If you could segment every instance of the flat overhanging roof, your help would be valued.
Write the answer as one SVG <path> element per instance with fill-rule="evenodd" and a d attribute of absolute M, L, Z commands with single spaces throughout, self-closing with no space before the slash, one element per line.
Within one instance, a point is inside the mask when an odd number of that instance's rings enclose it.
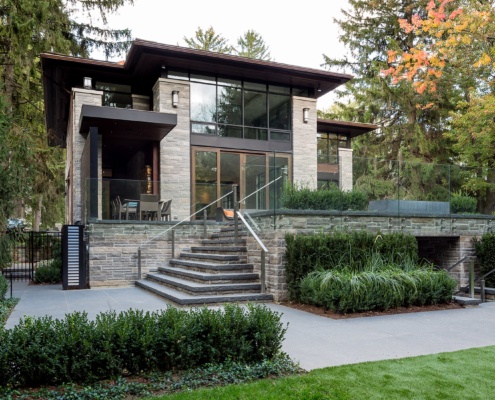
<path fill-rule="evenodd" d="M 378 125 L 362 123 L 350 122 L 334 120 L 321 119 L 317 119 L 317 128 L 318 132 L 332 133 L 345 135 L 351 139 L 366 133 L 370 132 L 379 128 Z"/>
<path fill-rule="evenodd" d="M 200 50 L 136 39 L 132 44 L 125 62 L 111 62 L 75 57 L 52 53 L 41 53 L 45 105 L 46 127 L 49 134 L 49 144 L 65 146 L 72 88 L 82 87 L 83 77 L 91 77 L 96 80 L 121 84 L 131 85 L 132 93 L 152 97 L 151 89 L 164 70 L 171 69 L 218 75 L 228 78 L 250 80 L 307 89 L 313 98 L 318 98 L 333 90 L 351 79 L 351 75 L 330 72 L 325 70 L 315 69 Z"/>
<path fill-rule="evenodd" d="M 80 121 L 80 134 L 88 133 L 90 127 L 97 127 L 99 132 L 104 136 L 115 137 L 118 139 L 135 139 L 155 141 L 160 141 L 177 125 L 177 115 L 173 114 L 156 112 L 87 105 L 82 106 Z"/>

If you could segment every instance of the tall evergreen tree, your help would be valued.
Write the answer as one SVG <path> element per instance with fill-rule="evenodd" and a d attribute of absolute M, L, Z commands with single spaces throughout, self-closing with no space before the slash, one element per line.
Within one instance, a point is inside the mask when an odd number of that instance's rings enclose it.
<path fill-rule="evenodd" d="M 271 59 L 269 49 L 261 35 L 253 30 L 249 30 L 245 32 L 243 36 L 239 37 L 237 41 L 238 48 L 233 49 L 234 54 L 245 57 L 250 58 L 263 60 L 270 61 Z"/>
<path fill-rule="evenodd" d="M 204 30 L 199 26 L 195 33 L 195 36 L 190 38 L 184 37 L 184 40 L 188 46 L 191 48 L 210 51 L 222 53 L 230 53 L 232 49 L 227 40 L 219 34 L 216 33 L 214 29 L 210 26 L 208 29 Z"/>
<path fill-rule="evenodd" d="M 426 0 L 349 0 L 349 9 L 343 11 L 343 18 L 336 21 L 342 32 L 338 39 L 347 46 L 349 57 L 337 59 L 324 55 L 326 64 L 331 69 L 339 68 L 356 76 L 339 93 L 339 112 L 326 114 L 326 117 L 378 124 L 381 129 L 355 141 L 355 155 L 365 157 L 379 157 L 391 160 L 400 159 L 433 162 L 446 162 L 449 157 L 448 146 L 442 135 L 448 114 L 462 93 L 462 89 L 452 87 L 447 80 L 440 81 L 434 106 L 424 107 L 431 102 L 431 93 L 418 93 L 407 80 L 393 84 L 391 77 L 383 75 L 382 71 L 390 67 L 388 50 L 404 51 L 410 49 L 422 38 L 406 32 L 400 27 L 399 19 L 411 21 L 415 14 L 425 12 Z"/>
<path fill-rule="evenodd" d="M 25 207 L 31 208 L 36 216 L 35 230 L 44 210 L 43 222 L 50 224 L 60 219 L 61 207 L 64 189 L 63 162 L 64 157 L 61 149 L 48 147 L 44 122 L 41 76 L 40 53 L 50 51 L 71 55 L 88 57 L 93 49 L 103 49 L 107 56 L 120 53 L 128 48 L 130 41 L 130 32 L 126 30 L 113 30 L 87 23 L 77 22 L 83 15 L 90 21 L 96 11 L 105 25 L 107 15 L 126 3 L 132 4 L 132 0 L 3 0 L 0 6 L 0 69 L 1 85 L 0 90 L 6 103 L 5 110 L 10 122 L 4 143 L 10 146 L 9 151 L 10 173 L 15 174 L 19 170 L 25 171 L 15 179 L 20 179 L 22 191 L 18 200 L 21 210 Z"/>

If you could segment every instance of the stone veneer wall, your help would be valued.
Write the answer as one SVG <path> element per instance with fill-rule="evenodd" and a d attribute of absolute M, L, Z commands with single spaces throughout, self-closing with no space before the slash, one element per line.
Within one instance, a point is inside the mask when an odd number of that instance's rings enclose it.
<path fill-rule="evenodd" d="M 74 88 L 72 92 L 72 116 L 70 120 L 71 125 L 68 130 L 67 147 L 68 152 L 66 161 L 68 170 L 70 174 L 69 178 L 72 185 L 72 192 L 70 195 L 72 199 L 72 210 L 67 210 L 66 219 L 71 222 L 82 221 L 82 195 L 81 168 L 81 156 L 85 145 L 87 132 L 84 135 L 79 133 L 80 129 L 80 117 L 82 105 L 86 104 L 98 106 L 102 106 L 102 91 L 90 90 L 88 89 Z M 99 140 L 99 172 L 101 175 L 101 140 Z"/>
<path fill-rule="evenodd" d="M 171 208 L 172 213 L 171 218 L 181 220 L 188 217 L 191 213 L 190 203 L 191 199 L 191 192 L 190 129 L 190 93 L 189 82 L 178 81 L 170 79 L 160 78 L 153 88 L 153 101 L 154 111 L 172 113 L 177 113 L 177 125 L 160 143 L 160 177 L 161 199 L 172 199 Z M 177 108 L 172 107 L 172 92 L 175 90 L 179 91 L 179 103 Z"/>
<path fill-rule="evenodd" d="M 466 255 L 471 254 L 473 236 L 479 236 L 491 230 L 495 218 L 467 216 L 452 218 L 405 216 L 376 215 L 364 212 L 350 212 L 344 213 L 313 211 L 309 212 L 287 211 L 278 213 L 275 219 L 271 213 L 253 213 L 251 216 L 260 229 L 258 235 L 268 249 L 265 260 L 266 266 L 266 284 L 267 292 L 273 294 L 275 301 L 287 300 L 287 289 L 285 277 L 285 233 L 306 234 L 344 230 L 365 230 L 376 233 L 402 232 L 422 237 L 418 240 L 432 245 L 423 249 L 423 254 L 439 254 L 444 263 L 438 262 L 440 267 L 447 268 Z M 171 242 L 169 233 L 150 243 L 143 244 L 172 225 L 166 222 L 147 224 L 143 222 L 125 223 L 99 222 L 88 226 L 90 250 L 90 286 L 132 285 L 137 278 L 137 249 L 142 244 L 142 271 L 144 279 L 147 272 L 155 270 L 160 266 L 167 265 L 171 257 Z M 175 250 L 177 256 L 182 248 L 200 244 L 203 237 L 203 222 L 188 222 L 176 228 L 176 243 Z M 254 264 L 256 272 L 260 271 L 261 248 L 252 236 L 247 237 L 247 261 Z M 456 279 L 463 285 L 467 284 L 468 259 L 449 273 Z M 220 229 L 222 225 L 208 220 L 208 235 Z"/>
<path fill-rule="evenodd" d="M 341 190 L 346 191 L 351 191 L 353 188 L 353 150 L 345 148 L 339 148 L 339 186 Z"/>
<path fill-rule="evenodd" d="M 297 184 L 301 184 L 309 188 L 316 189 L 317 185 L 317 122 L 316 99 L 312 99 L 293 96 L 292 108 L 293 152 L 293 182 Z M 303 108 L 309 108 L 309 121 L 304 124 L 303 117 Z"/>
<path fill-rule="evenodd" d="M 90 267 L 89 278 L 91 287 L 106 286 L 124 286 L 133 285 L 138 278 L 138 249 L 141 245 L 141 259 L 142 279 L 149 272 L 156 271 L 159 266 L 167 266 L 169 261 L 172 257 L 172 251 L 171 232 L 162 233 L 174 224 L 169 222 L 147 224 L 143 222 L 137 221 L 133 223 L 123 223 L 99 222 L 88 225 L 86 229 L 89 243 L 89 263 Z M 181 250 L 195 245 L 200 245 L 203 235 L 203 224 L 199 222 L 182 224 L 175 228 L 175 253 L 177 257 Z M 221 229 L 217 223 L 209 222 L 207 226 L 208 235 Z"/>

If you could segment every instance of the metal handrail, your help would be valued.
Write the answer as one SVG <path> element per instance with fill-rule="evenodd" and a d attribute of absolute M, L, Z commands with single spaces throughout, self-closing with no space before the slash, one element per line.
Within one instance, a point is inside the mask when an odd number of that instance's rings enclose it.
<path fill-rule="evenodd" d="M 256 233 L 255 233 L 251 227 L 240 213 L 240 212 L 236 211 L 236 214 L 242 222 L 247 228 L 251 234 L 256 240 L 262 249 L 261 252 L 261 292 L 264 293 L 266 292 L 266 286 L 265 279 L 266 281 L 265 264 L 265 256 L 268 251 L 268 250 Z"/>
<path fill-rule="evenodd" d="M 251 233 L 258 243 L 266 253 L 268 250 L 261 240 L 253 230 L 251 227 L 244 218 L 238 211 L 237 214 L 239 218 L 240 218 L 243 223 L 248 229 L 250 233 Z"/>
<path fill-rule="evenodd" d="M 143 243 L 139 246 L 139 248 L 151 242 L 157 238 L 171 230 L 172 230 L 179 225 L 185 222 L 190 220 L 190 218 L 194 216 L 200 212 L 207 209 L 207 208 L 221 200 L 226 197 L 232 194 L 232 190 L 221 197 L 215 200 L 202 208 L 174 225 Z"/>

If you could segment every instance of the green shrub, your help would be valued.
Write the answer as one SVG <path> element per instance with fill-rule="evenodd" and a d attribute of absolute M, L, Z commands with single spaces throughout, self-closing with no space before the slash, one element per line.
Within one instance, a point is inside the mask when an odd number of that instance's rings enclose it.
<path fill-rule="evenodd" d="M 353 211 L 366 210 L 368 205 L 368 199 L 365 193 L 357 190 L 349 191 L 341 191 L 338 187 L 333 187 L 327 190 L 313 190 L 308 188 L 295 186 L 286 183 L 281 199 L 282 208 L 289 209 L 314 210 L 328 210 L 345 211 L 349 210 Z"/>
<path fill-rule="evenodd" d="M 0 302 L 4 299 L 5 299 L 6 294 L 9 286 L 7 280 L 4 275 L 3 276 L 0 272 Z"/>
<path fill-rule="evenodd" d="M 458 195 L 454 195 L 450 201 L 450 205 L 451 213 L 456 214 L 472 214 L 477 212 L 477 199 L 469 196 Z"/>
<path fill-rule="evenodd" d="M 7 267 L 11 265 L 12 259 L 12 242 L 9 235 L 5 234 L 7 235 L 4 235 L 0 236 L 0 271 Z"/>
<path fill-rule="evenodd" d="M 437 304 L 451 302 L 453 291 L 457 285 L 456 281 L 449 277 L 445 271 L 435 271 L 431 269 L 418 269 L 411 271 L 404 271 L 398 268 L 393 268 L 380 271 L 365 271 L 361 272 L 341 271 L 314 271 L 307 275 L 301 282 L 301 302 L 314 305 L 340 313 L 347 313 L 389 309 L 401 306 Z"/>
<path fill-rule="evenodd" d="M 418 245 L 415 237 L 401 233 L 381 234 L 376 235 L 363 231 L 354 231 L 352 232 L 337 232 L 329 234 L 297 235 L 287 234 L 285 238 L 286 242 L 286 280 L 290 299 L 297 301 L 300 294 L 299 287 L 301 279 L 313 270 L 349 269 L 353 271 L 363 271 L 370 260 L 378 261 L 380 265 L 385 266 L 389 264 L 400 264 L 405 266 L 418 263 Z M 377 253 L 379 258 L 375 257 Z"/>
<path fill-rule="evenodd" d="M 182 370 L 212 363 L 222 363 L 231 360 L 248 363 L 272 359 L 279 353 L 286 330 L 281 323 L 279 314 L 262 305 L 249 305 L 245 308 L 235 305 L 227 305 L 223 309 L 215 310 L 205 308 L 189 310 L 170 308 L 153 313 L 131 310 L 118 314 L 111 312 L 99 314 L 95 321 L 89 321 L 86 313 L 70 313 L 62 320 L 55 320 L 51 317 L 35 318 L 27 317 L 12 329 L 0 331 L 0 386 L 20 387 L 57 384 L 74 382 L 81 383 L 113 378 L 123 374 L 139 374 L 144 372 Z"/>
<path fill-rule="evenodd" d="M 495 269 L 495 233 L 486 233 L 480 238 L 474 238 L 473 242 L 475 249 L 477 260 L 479 267 L 480 277 L 487 273 Z M 495 287 L 495 274 L 487 276 L 485 284 L 490 287 Z"/>
<path fill-rule="evenodd" d="M 62 263 L 60 259 L 55 259 L 51 260 L 46 260 L 38 263 L 38 266 L 35 272 L 34 279 L 35 283 L 57 283 L 61 282 L 62 278 Z"/>

